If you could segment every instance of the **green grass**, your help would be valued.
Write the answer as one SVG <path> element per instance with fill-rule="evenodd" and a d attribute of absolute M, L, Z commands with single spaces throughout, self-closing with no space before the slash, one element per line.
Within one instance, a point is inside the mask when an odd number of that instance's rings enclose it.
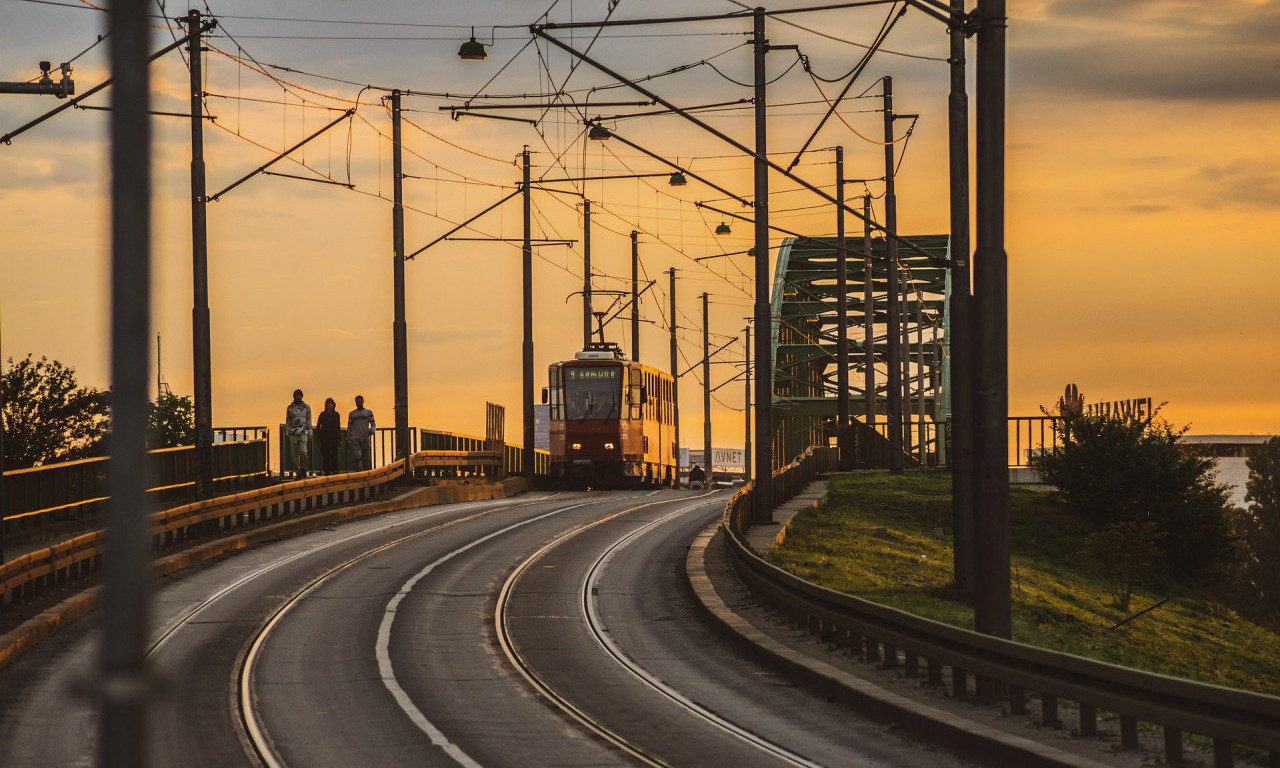
<path fill-rule="evenodd" d="M 1135 590 L 1130 611 L 1115 609 L 1105 583 L 1095 575 L 1080 546 L 1091 528 L 1045 492 L 1013 487 L 1010 500 L 1013 640 L 1140 669 L 1280 696 L 1280 636 L 1243 619 L 1209 599 L 1192 594 L 1180 596 L 1115 630 L 1109 628 L 1167 595 Z M 896 476 L 880 473 L 833 474 L 826 504 L 796 516 L 774 557 L 780 566 L 815 583 L 945 623 L 973 628 L 972 607 L 948 595 L 952 577 L 950 475 L 936 472 L 917 472 Z"/>

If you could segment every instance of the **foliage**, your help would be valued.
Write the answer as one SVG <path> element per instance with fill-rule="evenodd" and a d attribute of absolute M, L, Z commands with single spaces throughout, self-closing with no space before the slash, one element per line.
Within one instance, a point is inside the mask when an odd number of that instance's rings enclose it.
<path fill-rule="evenodd" d="M 7 367 L 0 376 L 0 394 L 3 400 L 4 462 L 6 470 L 89 457 L 105 452 L 104 440 L 110 429 L 108 392 L 78 385 L 73 368 L 42 356 L 38 361 L 30 354 L 16 362 L 10 357 Z"/>
<path fill-rule="evenodd" d="M 1085 551 L 1091 555 L 1111 593 L 1114 605 L 1121 610 L 1129 610 L 1133 591 L 1153 564 L 1164 554 L 1158 542 L 1165 537 L 1152 521 L 1145 520 L 1107 524 L 1102 530 L 1091 533 L 1085 541 Z"/>
<path fill-rule="evenodd" d="M 1240 519 L 1241 537 L 1247 551 L 1244 568 L 1245 577 L 1255 592 L 1257 615 L 1264 616 L 1273 621 L 1280 621 L 1280 438 L 1273 437 L 1255 450 L 1245 461 L 1249 471 L 1246 500 L 1249 506 Z"/>
<path fill-rule="evenodd" d="M 1083 541 L 1097 527 L 1075 515 L 1067 504 L 1049 493 L 1014 487 L 1009 494 L 1013 639 L 1024 643 L 1155 672 L 1280 696 L 1280 636 L 1233 613 L 1201 592 L 1188 590 L 1115 631 L 1110 628 L 1132 615 L 1112 605 L 1106 584 L 1080 556 Z M 808 581 L 955 626 L 973 628 L 973 609 L 950 591 L 952 576 L 950 477 L 941 472 L 909 472 L 903 475 L 859 472 L 833 475 L 825 505 L 799 514 L 789 524 L 784 542 L 770 553 L 779 565 Z M 1147 608 L 1165 596 L 1138 586 L 1131 597 L 1136 608 Z"/>
<path fill-rule="evenodd" d="M 1077 515 L 1098 525 L 1150 521 L 1165 535 L 1160 570 L 1167 579 L 1185 584 L 1213 583 L 1232 566 L 1237 549 L 1233 545 L 1228 488 L 1214 482 L 1214 460 L 1189 453 L 1179 440 L 1185 429 L 1175 431 L 1170 424 L 1154 415 L 1149 419 L 1084 415 L 1070 409 L 1060 409 L 1065 429 L 1061 448 L 1032 457 L 1031 464 Z"/>
<path fill-rule="evenodd" d="M 168 392 L 162 392 L 154 402 L 148 405 L 148 445 L 152 449 L 195 445 L 194 408 L 192 398 L 188 396 L 178 396 Z"/>

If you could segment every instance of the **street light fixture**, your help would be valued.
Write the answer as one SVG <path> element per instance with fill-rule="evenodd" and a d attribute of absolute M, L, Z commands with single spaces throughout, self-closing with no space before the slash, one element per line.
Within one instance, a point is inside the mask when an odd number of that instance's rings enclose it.
<path fill-rule="evenodd" d="M 588 139 L 599 141 L 607 140 L 611 138 L 610 132 L 602 126 L 596 125 L 592 125 L 588 133 Z"/>
<path fill-rule="evenodd" d="M 487 52 L 485 49 L 485 45 L 477 41 L 474 32 L 474 27 L 472 27 L 472 33 L 470 39 L 462 44 L 458 52 L 458 56 L 462 59 L 467 60 L 483 60 L 487 58 Z"/>
<path fill-rule="evenodd" d="M 715 229 L 715 235 L 726 235 L 731 234 L 731 228 L 726 222 L 722 221 Z"/>
<path fill-rule="evenodd" d="M 688 183 L 684 174 L 680 171 L 676 171 L 671 174 L 668 182 L 670 186 L 684 186 Z"/>

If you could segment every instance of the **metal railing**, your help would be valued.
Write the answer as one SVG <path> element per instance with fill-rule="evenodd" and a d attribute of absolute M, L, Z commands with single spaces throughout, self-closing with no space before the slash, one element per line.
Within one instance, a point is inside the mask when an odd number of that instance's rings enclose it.
<path fill-rule="evenodd" d="M 6 531 L 95 515 L 107 498 L 107 474 L 110 458 L 99 457 L 4 472 L 0 490 L 3 494 L 3 520 Z M 268 452 L 267 427 L 237 427 L 215 430 L 212 455 L 215 492 L 226 493 L 253 485 L 268 475 Z M 188 494 L 194 489 L 194 447 L 186 446 L 149 451 L 149 477 L 153 478 L 150 493 L 160 500 L 172 500 Z"/>
<path fill-rule="evenodd" d="M 1009 467 L 1027 467 L 1032 456 L 1061 447 L 1063 435 L 1061 427 L 1061 417 L 1041 416 L 1024 417 L 1012 416 L 1008 418 L 1009 426 Z"/>
<path fill-rule="evenodd" d="M 251 524 L 292 514 L 370 499 L 383 493 L 407 474 L 418 475 L 424 469 L 450 465 L 460 468 L 496 465 L 500 460 L 495 454 L 479 455 L 464 451 L 425 451 L 414 454 L 403 461 L 370 470 L 295 481 L 191 503 L 151 513 L 152 549 L 157 552 L 181 546 L 197 533 L 236 529 Z M 27 601 L 49 589 L 84 576 L 101 567 L 106 548 L 106 530 L 96 530 L 63 542 L 22 555 L 0 565 L 0 607 Z"/>
<path fill-rule="evenodd" d="M 410 430 L 412 452 L 439 450 L 450 451 L 486 451 L 486 438 L 463 434 L 419 428 Z M 376 468 L 394 463 L 396 454 L 395 428 L 378 428 L 371 442 L 372 450 L 372 466 Z M 506 473 L 510 475 L 522 474 L 522 451 L 521 446 L 506 443 L 501 450 L 505 458 Z M 356 469 L 344 429 L 340 431 L 338 458 L 338 472 L 348 472 Z M 281 477 L 294 473 L 293 459 L 286 447 L 283 425 L 280 425 L 279 447 L 281 458 Z M 549 451 L 535 450 L 535 474 L 545 475 L 549 473 L 550 461 Z M 319 446 L 313 433 L 309 441 L 310 472 L 319 472 L 320 459 Z"/>
<path fill-rule="evenodd" d="M 1099 710 L 1118 715 L 1122 748 L 1137 748 L 1139 721 L 1163 728 L 1165 760 L 1170 765 L 1182 765 L 1183 733 L 1197 734 L 1212 739 L 1215 768 L 1231 768 L 1234 744 L 1270 751 L 1270 765 L 1280 765 L 1280 698 L 1136 670 L 998 638 L 947 625 L 811 584 L 765 561 L 747 542 L 750 504 L 749 491 L 745 488 L 729 500 L 724 513 L 725 541 L 731 563 L 748 590 L 824 641 L 852 649 L 869 661 L 904 669 L 907 675 L 919 675 L 923 663 L 926 682 L 936 686 L 944 685 L 944 668 L 950 668 L 950 684 L 956 696 L 969 696 L 971 680 L 976 693 L 986 696 L 1002 691 L 1015 715 L 1027 711 L 1027 692 L 1034 692 L 1040 700 L 1042 724 L 1059 725 L 1058 709 L 1061 699 L 1077 702 L 1081 736 L 1096 736 Z"/>

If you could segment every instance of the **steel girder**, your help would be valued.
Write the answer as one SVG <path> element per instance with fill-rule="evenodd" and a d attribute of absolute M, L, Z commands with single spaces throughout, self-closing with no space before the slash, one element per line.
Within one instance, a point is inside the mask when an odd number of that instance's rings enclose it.
<path fill-rule="evenodd" d="M 786 238 L 779 249 L 772 289 L 772 355 L 774 378 L 775 451 L 781 462 L 789 461 L 810 445 L 823 442 L 823 423 L 838 414 L 838 382 L 837 245 L 835 238 Z M 902 297 L 903 409 L 914 420 L 938 422 L 949 420 L 949 257 L 949 237 L 945 235 L 909 236 L 925 255 L 900 247 L 898 258 Z M 871 402 L 881 422 L 887 409 L 888 310 L 887 251 L 884 239 L 872 238 L 870 258 L 872 300 L 869 307 L 865 299 L 867 258 L 861 237 L 846 239 L 847 322 L 849 345 L 849 413 L 865 420 Z M 874 385 L 870 393 L 865 385 L 866 333 L 870 324 Z"/>

